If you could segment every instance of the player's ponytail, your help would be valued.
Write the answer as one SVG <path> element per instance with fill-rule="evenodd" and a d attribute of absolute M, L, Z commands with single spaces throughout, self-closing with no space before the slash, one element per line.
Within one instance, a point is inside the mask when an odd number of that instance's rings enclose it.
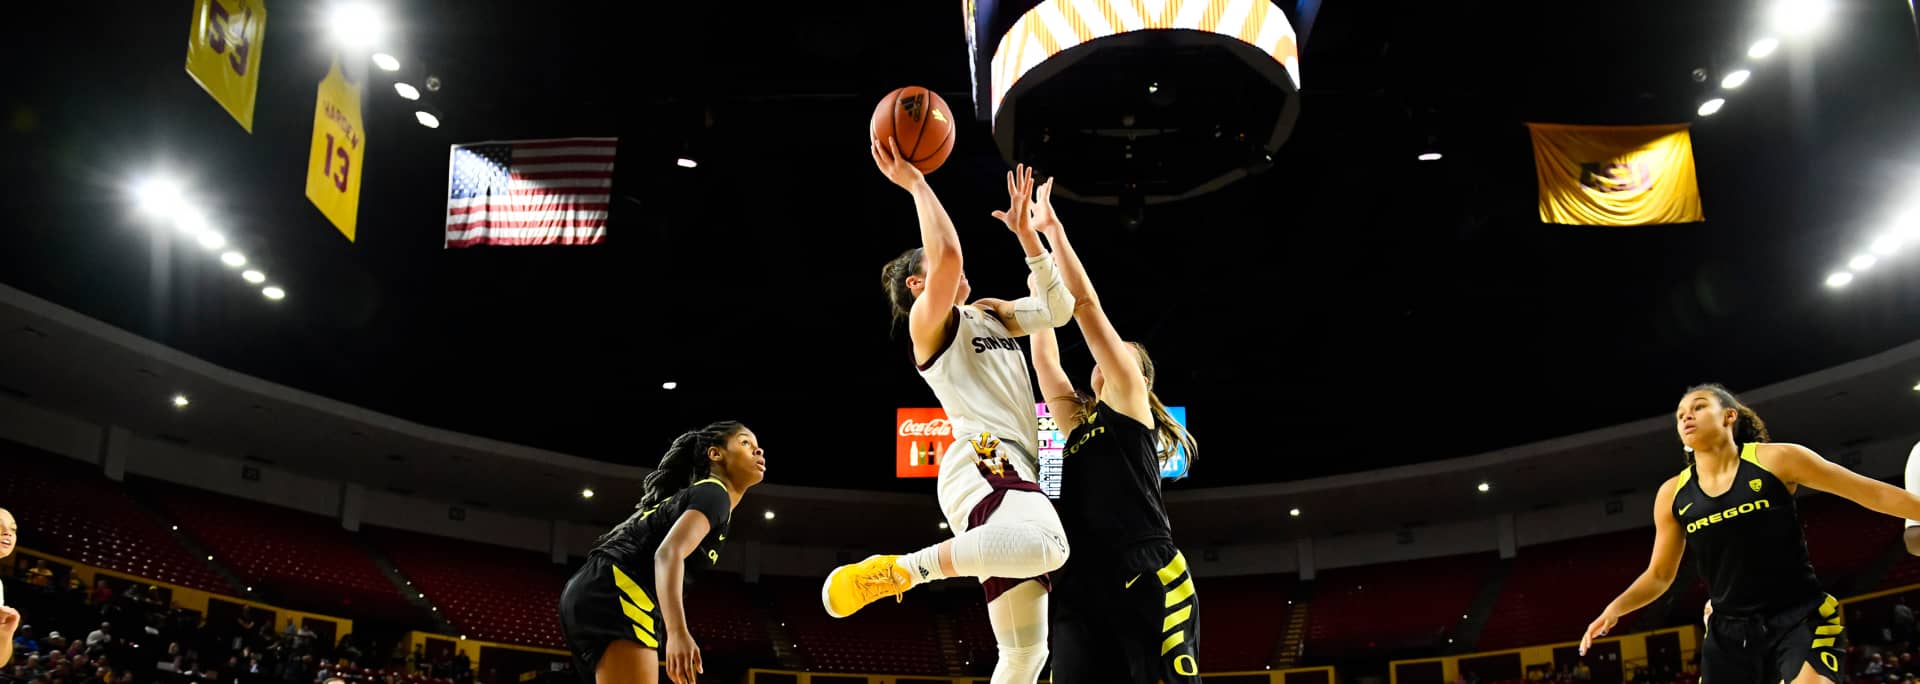
<path fill-rule="evenodd" d="M 602 541 L 633 527 L 646 512 L 662 503 L 675 494 L 708 476 L 711 462 L 706 455 L 709 448 L 725 448 L 729 439 L 745 427 L 737 421 L 718 421 L 697 430 L 686 432 L 676 438 L 660 461 L 656 469 L 643 479 L 644 493 L 633 514 L 626 520 L 603 536 Z"/>
<path fill-rule="evenodd" d="M 1767 442 L 1772 441 L 1768 429 L 1764 422 L 1752 408 L 1739 401 L 1735 395 L 1718 383 L 1707 383 L 1688 388 L 1687 393 L 1705 391 L 1713 394 L 1723 408 L 1736 410 L 1738 416 L 1732 430 L 1736 445 Z M 1694 456 L 1689 449 L 1686 456 L 1687 465 L 1692 465 Z"/>
<path fill-rule="evenodd" d="M 891 306 L 894 326 L 909 314 L 915 298 L 906 281 L 910 276 L 923 275 L 924 248 L 918 247 L 906 251 L 890 261 L 882 268 L 883 288 Z"/>
<path fill-rule="evenodd" d="M 1189 465 L 1197 458 L 1197 443 L 1189 431 L 1171 416 L 1164 404 L 1152 390 L 1155 377 L 1154 365 L 1144 346 L 1136 342 L 1128 342 L 1129 346 L 1135 351 L 1148 391 L 1148 398 L 1154 419 L 1155 441 L 1159 460 L 1163 465 L 1183 448 L 1186 453 Z"/>

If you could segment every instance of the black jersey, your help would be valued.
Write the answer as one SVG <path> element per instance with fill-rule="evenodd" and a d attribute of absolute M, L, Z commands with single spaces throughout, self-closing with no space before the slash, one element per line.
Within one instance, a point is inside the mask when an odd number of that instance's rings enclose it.
<path fill-rule="evenodd" d="M 1687 549 L 1696 556 L 1699 573 L 1707 581 L 1715 615 L 1771 615 L 1816 601 L 1823 595 L 1811 564 L 1793 496 L 1784 483 L 1757 462 L 1756 444 L 1744 444 L 1730 489 L 1717 497 L 1706 494 L 1694 466 L 1681 473 L 1672 511 L 1685 531 Z"/>
<path fill-rule="evenodd" d="M 709 520 L 710 530 L 687 560 L 687 569 L 691 571 L 710 568 L 718 562 L 719 552 L 727 537 L 730 522 L 731 502 L 726 486 L 718 479 L 708 477 L 669 497 L 666 501 L 638 513 L 608 534 L 592 552 L 606 554 L 622 567 L 651 575 L 653 555 L 668 533 L 687 510 L 698 510 Z"/>
<path fill-rule="evenodd" d="M 1171 531 L 1162 496 L 1160 469 L 1154 429 L 1100 402 L 1091 407 L 1087 418 L 1068 435 L 1063 449 L 1060 495 L 1056 502 L 1064 531 L 1074 547 L 1070 562 L 1077 560 L 1108 562 L 1118 559 L 1127 549 L 1146 542 L 1171 540 Z"/>

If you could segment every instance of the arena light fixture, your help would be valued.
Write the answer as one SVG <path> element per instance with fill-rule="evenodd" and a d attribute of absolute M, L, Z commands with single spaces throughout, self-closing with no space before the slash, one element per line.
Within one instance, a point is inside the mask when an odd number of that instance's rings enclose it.
<path fill-rule="evenodd" d="M 1300 508 L 1291 508 L 1288 514 L 1292 517 L 1300 517 L 1302 513 Z"/>
<path fill-rule="evenodd" d="M 1863 272 L 1872 268 L 1877 262 L 1877 257 L 1869 254 L 1855 256 L 1849 261 L 1848 266 L 1853 272 Z"/>
<path fill-rule="evenodd" d="M 592 499 L 595 494 L 594 490 L 590 488 L 584 488 L 581 492 L 581 497 L 584 499 Z"/>
<path fill-rule="evenodd" d="M 185 394 L 177 394 L 172 397 L 171 402 L 174 407 L 179 408 L 185 408 L 191 404 L 190 400 Z M 177 526 L 174 527 L 177 531 Z"/>
<path fill-rule="evenodd" d="M 383 71 L 392 72 L 398 71 L 401 65 L 398 59 L 394 56 L 390 54 L 382 52 L 373 54 L 371 58 L 374 64 Z"/>
<path fill-rule="evenodd" d="M 227 244 L 226 238 L 218 232 L 211 230 L 202 230 L 197 232 L 195 236 L 201 246 L 209 250 L 219 250 L 224 248 Z"/>
<path fill-rule="evenodd" d="M 1752 74 L 1750 70 L 1742 69 L 1730 72 L 1724 76 L 1721 82 L 1722 88 L 1730 90 L 1737 89 L 1746 83 L 1750 78 Z"/>
<path fill-rule="evenodd" d="M 133 190 L 141 210 L 152 217 L 161 218 L 172 216 L 184 206 L 184 198 L 179 184 L 168 177 L 145 179 L 137 183 Z"/>
<path fill-rule="evenodd" d="M 1491 488 L 1490 483 L 1486 482 L 1482 482 L 1477 486 L 1477 490 L 1482 493 L 1489 492 Z"/>
<path fill-rule="evenodd" d="M 1702 103 L 1697 110 L 1698 115 L 1703 117 L 1712 115 L 1721 110 L 1725 103 L 1724 98 L 1714 98 Z"/>
<path fill-rule="evenodd" d="M 1799 37 L 1812 34 L 1823 27 L 1832 9 L 1830 0 L 1777 0 L 1768 12 L 1773 29 L 1791 37 Z"/>
<path fill-rule="evenodd" d="M 1778 39 L 1771 37 L 1765 37 L 1754 42 L 1748 49 L 1747 54 L 1750 58 L 1757 59 L 1763 59 L 1774 53 L 1779 48 L 1779 43 Z"/>
<path fill-rule="evenodd" d="M 433 114 L 423 110 L 415 112 L 416 119 L 419 124 L 423 126 L 431 129 L 439 127 L 440 123 L 439 119 Z"/>
<path fill-rule="evenodd" d="M 250 269 L 243 272 L 242 276 L 244 280 L 251 284 L 258 284 L 263 283 L 266 279 L 265 274 L 257 270 Z"/>
<path fill-rule="evenodd" d="M 941 530 L 945 530 L 949 529 L 949 523 L 942 521 L 937 524 L 937 528 Z"/>
<path fill-rule="evenodd" d="M 1420 161 L 1436 161 L 1442 159 L 1443 157 L 1442 153 L 1435 151 L 1428 151 L 1420 154 L 1416 157 Z"/>
<path fill-rule="evenodd" d="M 769 520 L 775 519 L 775 513 L 771 510 L 766 510 L 764 513 L 764 519 Z"/>
<path fill-rule="evenodd" d="M 243 266 L 247 263 L 246 257 L 242 254 L 236 251 L 227 251 L 220 256 L 221 260 L 226 266 L 237 268 Z"/>
<path fill-rule="evenodd" d="M 677 389 L 678 383 L 674 381 L 666 381 L 668 382 L 663 382 L 661 386 L 663 390 L 669 390 L 669 391 Z"/>
<path fill-rule="evenodd" d="M 1828 287 L 1837 289 L 1847 287 L 1854 279 L 1854 274 L 1850 272 L 1841 271 L 1843 272 L 1835 272 L 1829 275 L 1825 282 Z"/>
<path fill-rule="evenodd" d="M 283 300 L 286 296 L 285 290 L 277 286 L 269 286 L 262 288 L 262 295 L 268 299 L 276 301 Z"/>
<path fill-rule="evenodd" d="M 677 161 L 677 165 L 682 168 L 692 169 L 697 167 L 697 162 L 689 158 L 679 158 Z"/>
<path fill-rule="evenodd" d="M 367 49 L 382 42 L 387 34 L 388 28 L 385 15 L 379 8 L 368 2 L 340 2 L 333 6 L 328 18 L 328 24 L 332 40 L 339 47 L 356 50 Z"/>
<path fill-rule="evenodd" d="M 1898 233 L 1890 232 L 1876 237 L 1870 248 L 1874 254 L 1882 256 L 1891 256 L 1900 250 L 1903 241 Z"/>
<path fill-rule="evenodd" d="M 420 91 L 414 86 L 405 82 L 395 82 L 394 87 L 398 95 L 407 100 L 418 100 L 420 97 Z"/>

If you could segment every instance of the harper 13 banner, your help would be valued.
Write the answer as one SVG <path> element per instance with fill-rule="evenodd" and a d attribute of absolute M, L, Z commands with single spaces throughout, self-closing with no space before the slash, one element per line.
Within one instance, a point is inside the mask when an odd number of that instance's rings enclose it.
<path fill-rule="evenodd" d="M 1647 126 L 1589 126 L 1528 123 L 1533 142 L 1540 197 L 1540 214 L 1542 222 L 1568 225 L 1637 226 L 1697 222 L 1704 220 L 1687 124 Z"/>

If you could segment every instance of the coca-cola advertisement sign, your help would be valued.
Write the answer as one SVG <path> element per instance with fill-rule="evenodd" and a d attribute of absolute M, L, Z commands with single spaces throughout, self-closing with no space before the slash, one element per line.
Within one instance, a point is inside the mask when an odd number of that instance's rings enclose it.
<path fill-rule="evenodd" d="M 900 478 L 936 478 L 939 471 L 938 460 L 954 439 L 952 424 L 941 408 L 902 408 L 897 410 L 896 453 L 896 476 Z"/>

